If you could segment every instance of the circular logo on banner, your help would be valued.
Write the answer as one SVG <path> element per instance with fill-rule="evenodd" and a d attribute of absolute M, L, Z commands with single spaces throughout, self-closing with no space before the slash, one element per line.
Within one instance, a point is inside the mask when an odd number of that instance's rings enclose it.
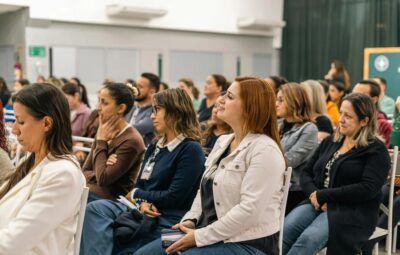
<path fill-rule="evenodd" d="M 389 66 L 389 59 L 385 56 L 383 55 L 379 55 L 375 60 L 374 64 L 376 69 L 380 72 L 383 72 L 387 70 Z"/>

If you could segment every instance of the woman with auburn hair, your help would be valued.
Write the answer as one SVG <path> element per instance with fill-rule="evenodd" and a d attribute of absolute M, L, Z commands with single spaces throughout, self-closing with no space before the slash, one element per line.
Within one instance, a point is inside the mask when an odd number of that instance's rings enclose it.
<path fill-rule="evenodd" d="M 0 190 L 0 254 L 40 254 L 44 255 L 65 254 L 71 250 L 76 229 L 85 180 L 78 163 L 72 155 L 72 141 L 69 110 L 67 100 L 59 89 L 49 84 L 35 84 L 22 89 L 12 97 L 13 104 L 16 120 L 13 125 L 12 130 L 23 150 L 31 153 L 18 166 L 16 170 L 6 176 Z"/>
<path fill-rule="evenodd" d="M 390 166 L 390 159 L 387 149 L 376 133 L 377 123 L 374 104 L 369 97 L 363 94 L 354 93 L 344 97 L 340 110 L 341 114 L 339 124 L 334 135 L 324 139 L 305 166 L 300 179 L 302 187 L 308 198 L 285 218 L 285 222 L 283 234 L 283 254 L 292 255 L 313 255 L 327 245 L 327 255 L 352 255 L 359 254 L 362 247 L 374 232 L 378 219 L 378 213 L 382 194 L 381 189 L 386 179 Z"/>
<path fill-rule="evenodd" d="M 183 237 L 164 250 L 161 245 L 161 239 L 156 240 L 137 251 L 135 255 L 147 255 L 170 254 L 176 252 L 186 255 L 210 254 L 243 255 L 272 255 L 279 254 L 278 242 L 280 227 L 279 223 L 280 205 L 282 198 L 283 175 L 286 166 L 280 142 L 276 119 L 275 94 L 273 88 L 263 80 L 252 77 L 241 77 L 236 79 L 229 88 L 226 94 L 220 102 L 217 116 L 231 126 L 234 133 L 220 137 L 207 159 L 205 172 L 202 179 L 199 191 L 189 212 L 182 218 L 181 222 L 172 227 L 186 233 Z"/>
<path fill-rule="evenodd" d="M 305 199 L 305 196 L 301 189 L 299 182 L 299 178 L 301 170 L 307 160 L 318 144 L 318 130 L 316 126 L 312 121 L 311 103 L 305 90 L 298 83 L 288 83 L 281 86 L 280 90 L 278 91 L 276 105 L 278 117 L 281 117 L 279 124 L 280 136 L 283 149 L 288 165 L 293 168 L 291 183 L 286 212 L 290 212 L 298 203 Z"/>
<path fill-rule="evenodd" d="M 205 158 L 200 145 L 200 135 L 199 124 L 189 95 L 182 90 L 173 88 L 157 93 L 153 96 L 153 111 L 151 116 L 157 135 L 157 140 L 149 145 L 146 151 L 135 186 L 126 197 L 137 205 L 143 215 L 153 218 L 156 223 L 154 227 L 139 235 L 129 232 L 127 236 L 133 236 L 121 243 L 114 240 L 114 236 L 119 236 L 120 231 L 115 228 L 118 217 L 123 217 L 129 212 L 126 204 L 109 200 L 100 200 L 89 203 L 87 207 L 83 229 L 81 250 L 80 254 L 96 255 L 121 254 L 131 254 L 144 245 L 160 236 L 161 229 L 168 228 L 179 222 L 180 218 L 188 211 L 196 194 L 203 171 Z M 107 162 L 112 165 L 115 162 Z"/>

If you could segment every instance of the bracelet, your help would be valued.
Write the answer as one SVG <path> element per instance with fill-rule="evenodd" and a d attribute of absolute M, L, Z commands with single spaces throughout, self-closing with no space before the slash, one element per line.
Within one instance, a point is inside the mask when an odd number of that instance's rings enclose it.
<path fill-rule="evenodd" d="M 147 200 L 139 198 L 134 198 L 135 205 L 136 203 L 140 208 L 140 204 L 143 202 L 147 202 Z"/>

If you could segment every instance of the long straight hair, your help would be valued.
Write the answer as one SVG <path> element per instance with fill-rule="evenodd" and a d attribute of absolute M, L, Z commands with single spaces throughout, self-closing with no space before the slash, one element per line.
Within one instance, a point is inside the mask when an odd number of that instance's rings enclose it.
<path fill-rule="evenodd" d="M 28 109 L 28 114 L 38 120 L 43 119 L 46 115 L 52 119 L 52 125 L 46 134 L 45 139 L 45 144 L 47 152 L 55 159 L 70 159 L 69 155 L 72 155 L 72 134 L 70 120 L 69 106 L 66 98 L 60 90 L 51 84 L 38 84 L 40 83 L 25 87 L 12 97 L 12 102 L 24 105 Z M 35 154 L 31 153 L 29 157 L 20 164 L 18 166 L 16 170 L 5 177 L 3 181 L 8 182 L 0 192 L 0 199 L 4 197 L 9 191 L 29 173 L 33 166 L 35 161 Z M 34 135 L 34 131 L 32 129 L 32 135 Z"/>
<path fill-rule="evenodd" d="M 268 136 L 277 143 L 282 153 L 284 152 L 281 146 L 280 137 L 278 128 L 276 106 L 276 99 L 275 92 L 271 86 L 264 80 L 256 77 L 238 77 L 234 80 L 239 83 L 240 93 L 240 97 L 242 101 L 242 105 L 244 124 L 242 131 L 244 135 L 249 133 L 264 134 Z"/>

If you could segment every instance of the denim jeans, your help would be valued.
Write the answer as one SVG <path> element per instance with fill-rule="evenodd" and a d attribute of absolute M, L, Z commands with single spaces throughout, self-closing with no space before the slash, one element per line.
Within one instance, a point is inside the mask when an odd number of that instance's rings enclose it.
<path fill-rule="evenodd" d="M 192 248 L 180 254 L 184 255 L 267 255 L 255 248 L 248 245 L 235 243 L 224 243 L 220 242 L 222 243 L 218 243 L 211 245 L 202 247 L 198 247 Z M 136 251 L 133 255 L 166 255 L 165 249 L 161 245 L 161 239 L 157 239 L 155 240 Z"/>
<path fill-rule="evenodd" d="M 329 235 L 329 226 L 326 212 L 316 211 L 311 204 L 304 204 L 296 208 L 288 215 L 285 218 L 283 234 L 283 254 L 292 255 L 313 255 L 318 253 L 327 243 Z"/>
<path fill-rule="evenodd" d="M 179 210 L 162 211 L 162 216 L 158 217 L 158 226 L 156 230 L 136 240 L 130 244 L 120 247 L 114 246 L 114 232 L 113 225 L 116 218 L 122 213 L 128 210 L 128 207 L 121 203 L 112 201 L 111 200 L 101 199 L 90 203 L 87 205 L 84 222 L 82 233 L 82 238 L 80 250 L 80 255 L 107 255 L 116 254 L 118 255 L 127 254 L 131 255 L 139 248 L 161 236 L 161 229 L 165 228 L 169 228 L 174 224 L 178 223 L 184 212 Z"/>

